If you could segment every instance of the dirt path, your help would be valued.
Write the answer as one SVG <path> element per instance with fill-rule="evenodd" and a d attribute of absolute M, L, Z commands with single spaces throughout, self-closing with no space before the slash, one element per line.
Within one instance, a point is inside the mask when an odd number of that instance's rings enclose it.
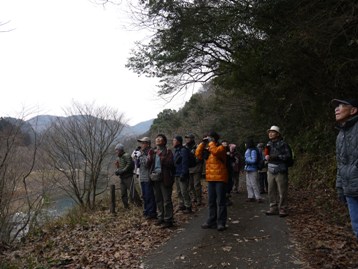
<path fill-rule="evenodd" d="M 207 230 L 201 229 L 200 225 L 206 220 L 207 212 L 207 208 L 202 208 L 188 224 L 180 227 L 181 231 L 164 245 L 154 251 L 143 259 L 142 268 L 146 269 L 175 268 L 241 268 L 259 269 L 267 268 L 288 269 L 301 268 L 302 264 L 295 256 L 295 245 L 290 240 L 285 218 L 281 218 L 277 216 L 267 216 L 263 213 L 268 209 L 267 195 L 264 196 L 265 202 L 261 204 L 250 202 L 246 202 L 246 193 L 234 194 L 232 198 L 234 204 L 228 208 L 228 227 L 224 232 L 219 232 L 211 229 Z"/>

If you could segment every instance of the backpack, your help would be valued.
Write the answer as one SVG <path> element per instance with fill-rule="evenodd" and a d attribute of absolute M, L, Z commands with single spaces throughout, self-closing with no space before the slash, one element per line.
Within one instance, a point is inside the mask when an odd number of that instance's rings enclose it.
<path fill-rule="evenodd" d="M 195 167 L 197 163 L 196 157 L 194 151 L 195 151 L 194 147 L 192 150 L 189 148 L 185 146 L 186 150 L 187 148 L 188 154 L 188 167 L 191 168 Z"/>
<path fill-rule="evenodd" d="M 290 158 L 287 159 L 286 162 L 287 167 L 292 167 L 294 165 L 294 161 L 295 157 L 294 153 L 290 145 L 288 144 L 287 144 L 290 154 Z"/>
<path fill-rule="evenodd" d="M 263 159 L 262 152 L 261 154 L 258 148 L 255 149 L 257 153 L 257 162 L 256 162 L 258 170 L 261 170 L 265 168 L 265 160 Z"/>

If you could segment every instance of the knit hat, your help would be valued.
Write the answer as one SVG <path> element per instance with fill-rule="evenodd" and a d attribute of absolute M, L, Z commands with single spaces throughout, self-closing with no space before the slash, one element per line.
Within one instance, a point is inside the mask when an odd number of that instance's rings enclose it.
<path fill-rule="evenodd" d="M 219 134 L 214 131 L 210 131 L 208 135 L 209 136 L 213 138 L 215 138 L 213 139 L 217 142 L 220 138 Z"/>
<path fill-rule="evenodd" d="M 124 150 L 124 145 L 120 143 L 119 143 L 115 146 L 115 150 Z"/>
<path fill-rule="evenodd" d="M 178 136 L 173 137 L 181 144 L 183 144 L 183 140 L 182 136 L 176 135 Z"/>

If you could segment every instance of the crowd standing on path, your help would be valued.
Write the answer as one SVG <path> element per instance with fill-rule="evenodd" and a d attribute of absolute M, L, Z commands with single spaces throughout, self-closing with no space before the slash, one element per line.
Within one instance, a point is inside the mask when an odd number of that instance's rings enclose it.
<path fill-rule="evenodd" d="M 348 206 L 353 231 L 358 240 L 358 100 L 354 99 L 333 99 L 331 102 L 335 108 L 335 117 L 339 131 L 336 141 L 336 153 L 337 167 L 336 188 L 339 199 Z"/>
<path fill-rule="evenodd" d="M 200 226 L 204 229 L 216 229 L 223 232 L 227 226 L 227 207 L 232 204 L 230 200 L 231 194 L 239 192 L 239 177 L 241 173 L 245 172 L 247 197 L 248 202 L 263 202 L 262 194 L 268 193 L 269 210 L 264 213 L 268 216 L 277 215 L 281 217 L 288 217 L 288 172 L 294 158 L 292 150 L 284 140 L 280 128 L 273 124 L 267 131 L 268 142 L 255 144 L 252 138 L 246 139 L 244 157 L 240 154 L 236 145 L 225 140 L 220 140 L 220 136 L 216 131 L 211 131 L 203 136 L 201 142 L 197 145 L 195 141 L 195 135 L 191 133 L 185 135 L 185 144 L 182 136 L 176 135 L 172 140 L 172 150 L 167 145 L 167 137 L 163 134 L 158 134 L 155 139 L 155 148 L 152 148 L 150 138 L 146 137 L 137 140 L 141 145 L 133 151 L 132 156 L 125 152 L 122 143 L 115 146 L 117 157 L 115 174 L 120 177 L 121 197 L 124 207 L 129 208 L 128 200 L 137 206 L 142 206 L 143 200 L 143 216 L 148 219 L 156 220 L 155 224 L 163 228 L 169 228 L 174 225 L 173 186 L 176 190 L 178 208 L 182 213 L 189 214 L 193 212 L 193 204 L 197 207 L 203 205 L 203 193 L 201 181 L 204 177 L 207 183 L 208 197 L 207 203 L 208 215 L 206 222 Z M 334 105 L 337 125 L 339 132 L 336 143 L 337 169 L 336 187 L 338 196 L 341 201 L 348 205 L 352 225 L 354 234 L 358 237 L 358 100 L 352 99 L 334 99 L 330 102 Z M 134 186 L 134 178 L 140 182 L 141 200 Z M 191 154 L 196 157 L 194 165 L 189 165 Z"/>

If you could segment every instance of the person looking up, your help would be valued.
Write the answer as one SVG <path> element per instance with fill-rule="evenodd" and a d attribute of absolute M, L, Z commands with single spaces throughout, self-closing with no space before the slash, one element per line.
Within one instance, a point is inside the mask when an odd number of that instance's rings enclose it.
<path fill-rule="evenodd" d="M 358 238 L 358 99 L 333 99 L 331 102 L 335 108 L 334 110 L 337 127 L 339 130 L 336 140 L 336 157 L 337 165 L 336 188 L 339 199 L 348 205 L 349 213 L 354 234 Z"/>

